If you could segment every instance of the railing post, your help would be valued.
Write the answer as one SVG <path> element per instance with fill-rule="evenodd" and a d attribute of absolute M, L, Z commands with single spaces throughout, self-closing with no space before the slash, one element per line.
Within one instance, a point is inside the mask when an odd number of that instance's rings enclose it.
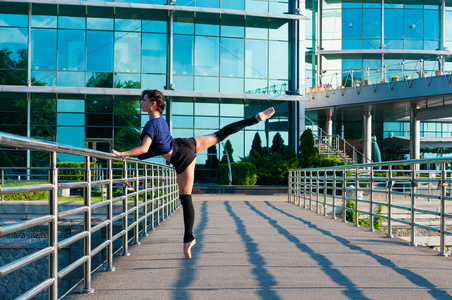
<path fill-rule="evenodd" d="M 133 244 L 140 244 L 139 239 L 139 211 L 138 207 L 139 195 L 139 178 L 138 161 L 134 163 L 135 180 L 135 184 L 134 209 L 135 207 L 134 216 L 134 221 L 135 225 L 134 230 L 134 239 Z"/>
<path fill-rule="evenodd" d="M 122 202 L 122 212 L 124 215 L 122 219 L 122 229 L 124 233 L 122 237 L 122 246 L 123 250 L 121 254 L 119 255 L 124 256 L 130 256 L 130 253 L 128 251 L 128 189 L 127 162 L 125 161 L 123 162 L 122 179 L 124 180 L 123 185 L 123 194 L 124 198 Z"/>
<path fill-rule="evenodd" d="M 292 172 L 290 169 L 288 172 L 288 201 L 289 203 L 293 202 L 291 200 L 292 196 L 291 198 L 292 190 Z"/>
<path fill-rule="evenodd" d="M 112 222 L 113 216 L 113 200 L 112 202 L 113 196 L 113 169 L 112 167 L 113 163 L 111 159 L 107 159 L 107 169 L 109 182 L 108 186 L 107 195 L 107 201 L 109 201 L 107 208 L 107 213 L 106 217 L 109 222 L 106 229 L 106 239 L 110 242 L 107 246 L 106 251 L 106 266 L 103 271 L 115 271 L 115 267 L 114 269 L 113 265 L 113 220 Z"/>
<path fill-rule="evenodd" d="M 87 183 L 87 187 L 85 189 L 84 206 L 88 207 L 88 210 L 84 214 L 84 231 L 89 233 L 84 239 L 84 256 L 87 257 L 87 261 L 84 264 L 84 286 L 81 290 L 82 293 L 93 293 L 94 291 L 91 286 L 91 263 L 92 259 L 91 254 L 91 196 L 91 179 L 92 171 L 90 165 L 90 157 L 86 155 L 85 160 L 85 182 Z"/>
<path fill-rule="evenodd" d="M 152 209 L 151 210 L 152 214 L 151 219 L 151 229 L 154 230 L 155 228 L 155 212 L 156 214 L 155 207 L 155 166 L 152 166 L 151 171 L 151 180 L 152 184 L 151 189 L 151 205 Z"/>
<path fill-rule="evenodd" d="M 415 175 L 416 165 L 413 163 L 411 163 L 411 191 L 410 189 L 411 195 L 411 216 L 410 225 L 411 229 L 410 236 L 410 245 L 413 246 L 417 246 L 415 243 L 415 183 Z"/>
<path fill-rule="evenodd" d="M 157 170 L 157 224 L 160 225 L 161 219 L 161 209 L 160 205 L 161 201 L 161 185 L 160 187 L 161 181 L 161 175 L 160 168 L 158 165 Z"/>
<path fill-rule="evenodd" d="M 344 167 L 342 177 L 343 177 L 342 184 L 342 195 L 343 203 L 342 201 L 343 215 L 343 222 L 345 222 L 347 221 L 346 218 L 347 209 L 346 204 L 347 199 L 346 198 L 346 187 L 347 189 L 346 182 L 346 178 L 347 168 Z"/>
<path fill-rule="evenodd" d="M 316 173 L 316 213 L 319 213 L 319 195 L 320 191 L 319 184 L 320 186 L 319 179 L 319 171 L 317 168 Z"/>
<path fill-rule="evenodd" d="M 387 180 L 387 192 L 388 212 L 387 220 L 388 224 L 388 228 L 387 231 L 388 231 L 386 236 L 391 238 L 393 237 L 392 232 L 392 188 L 393 184 L 392 177 L 392 165 L 389 165 L 388 169 Z"/>
<path fill-rule="evenodd" d="M 328 181 L 327 171 L 325 168 L 324 173 L 323 179 L 324 185 L 324 193 L 323 210 L 323 215 L 326 216 L 327 204 L 327 199 Z"/>
<path fill-rule="evenodd" d="M 358 214 L 358 188 L 359 184 L 358 173 L 358 168 L 355 168 L 355 206 L 354 210 L 355 220 L 355 226 L 359 227 Z"/>
<path fill-rule="evenodd" d="M 147 164 L 144 164 L 143 169 L 144 174 L 143 189 L 144 192 L 143 197 L 144 206 L 143 209 L 144 218 L 143 225 L 143 236 L 148 236 L 148 189 L 148 181 Z"/>
<path fill-rule="evenodd" d="M 312 210 L 312 197 L 313 185 L 313 181 L 312 170 L 308 172 L 310 172 L 310 181 L 309 198 L 309 209 Z"/>
<path fill-rule="evenodd" d="M 49 299 L 58 299 L 58 282 L 59 284 L 58 275 L 58 171 L 56 166 L 57 158 L 56 152 L 50 152 L 50 167 L 49 182 L 53 185 L 53 189 L 49 193 L 49 215 L 53 216 L 53 220 L 49 222 L 48 229 L 48 243 L 50 247 L 53 247 L 53 252 L 48 256 L 49 262 L 49 278 L 55 279 L 51 287 L 49 287 Z"/>
<path fill-rule="evenodd" d="M 441 177 L 440 181 L 441 195 L 441 213 L 440 218 L 441 216 L 440 225 L 440 246 L 439 255 L 446 256 L 447 256 L 446 250 L 445 239 L 445 235 L 446 225 L 445 221 L 446 207 L 445 196 L 446 198 L 446 185 L 447 187 L 446 178 L 446 166 L 445 162 L 441 162 Z"/>
<path fill-rule="evenodd" d="M 1 172 L 1 185 L 4 186 L 4 169 L 2 169 Z M 4 201 L 4 196 L 2 193 L 1 197 L 1 201 Z"/>
<path fill-rule="evenodd" d="M 336 169 L 333 169 L 333 179 L 332 196 L 332 218 L 335 219 L 336 219 L 336 198 L 335 200 L 336 192 Z"/>
<path fill-rule="evenodd" d="M 369 203 L 370 208 L 369 211 L 369 229 L 370 231 L 374 231 L 374 224 L 373 205 L 373 166 L 371 166 L 370 169 L 369 183 L 370 185 L 369 190 L 370 194 Z"/>

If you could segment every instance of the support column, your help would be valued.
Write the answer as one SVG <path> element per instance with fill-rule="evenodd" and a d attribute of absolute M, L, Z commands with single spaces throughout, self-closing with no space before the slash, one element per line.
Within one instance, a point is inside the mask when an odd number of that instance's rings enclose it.
<path fill-rule="evenodd" d="M 372 143 L 371 139 L 372 133 L 372 120 L 371 107 L 367 105 L 364 109 L 363 120 L 363 153 L 367 160 L 365 159 L 364 158 L 363 163 L 371 163 L 372 161 Z"/>
<path fill-rule="evenodd" d="M 332 121 L 333 109 L 330 108 L 325 111 L 325 130 L 328 136 L 327 141 L 329 146 L 331 147 L 332 145 L 333 123 Z"/>
<path fill-rule="evenodd" d="M 410 114 L 410 159 L 419 159 L 420 157 L 420 122 L 417 118 L 417 112 L 418 108 L 416 103 L 412 103 L 411 105 Z"/>

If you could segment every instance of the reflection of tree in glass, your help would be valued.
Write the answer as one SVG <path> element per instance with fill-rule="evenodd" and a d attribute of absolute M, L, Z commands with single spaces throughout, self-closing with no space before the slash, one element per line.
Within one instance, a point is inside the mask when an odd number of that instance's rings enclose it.
<path fill-rule="evenodd" d="M 223 156 L 220 162 L 221 164 L 228 163 L 227 157 L 228 155 L 230 163 L 233 163 L 234 161 L 232 154 L 234 152 L 231 141 L 228 139 L 224 145 L 224 149 L 225 147 L 227 151 L 227 155 L 228 154 L 226 157 L 226 151 L 223 151 Z"/>
<path fill-rule="evenodd" d="M 86 86 L 89 87 L 104 87 L 109 88 L 113 87 L 113 74 L 111 73 L 94 72 L 88 80 Z"/>
<path fill-rule="evenodd" d="M 214 169 L 218 168 L 219 164 L 219 161 L 217 155 L 217 148 L 215 145 L 210 147 L 207 150 L 207 154 L 206 167 L 210 168 L 214 168 Z"/>
<path fill-rule="evenodd" d="M 114 132 L 114 148 L 120 151 L 124 151 L 132 147 L 136 147 L 140 142 L 140 133 L 141 119 L 139 101 L 139 97 L 135 100 L 115 100 L 114 103 L 115 125 Z"/>
<path fill-rule="evenodd" d="M 27 77 L 28 55 L 27 49 L 25 48 L 17 50 L 18 59 L 13 59 L 12 56 L 13 52 L 9 50 L 5 47 L 6 48 L 0 49 L 0 85 L 27 85 Z M 33 85 L 39 86 L 43 86 L 46 84 L 32 79 Z"/>
<path fill-rule="evenodd" d="M 141 82 L 137 81 L 130 80 L 123 82 L 115 82 L 114 88 L 123 88 L 136 89 L 140 89 L 141 87 Z"/>

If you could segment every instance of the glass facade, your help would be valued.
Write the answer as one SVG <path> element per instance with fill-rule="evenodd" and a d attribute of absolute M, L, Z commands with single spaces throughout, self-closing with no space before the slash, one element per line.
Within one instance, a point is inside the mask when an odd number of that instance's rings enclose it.
<path fill-rule="evenodd" d="M 178 92 L 208 92 L 219 96 L 205 97 L 180 96 L 167 99 L 171 108 L 164 116 L 172 126 L 173 137 L 187 137 L 208 134 L 232 122 L 255 114 L 271 105 L 277 107 L 277 116 L 268 122 L 251 127 L 231 137 L 236 161 L 248 155 L 254 135 L 259 133 L 264 147 L 269 146 L 274 135 L 279 132 L 288 145 L 293 125 L 290 119 L 290 102 L 259 100 L 263 97 L 246 97 L 240 98 L 240 94 L 285 94 L 291 81 L 291 43 L 290 20 L 284 17 L 289 9 L 289 1 L 237 0 L 233 1 L 215 0 L 178 1 L 174 4 L 179 6 L 229 9 L 280 14 L 277 18 L 222 12 L 199 12 L 179 10 L 171 11 L 146 5 L 130 8 L 112 5 L 78 5 L 13 3 L 3 2 L 0 8 L 0 85 L 9 86 L 53 87 L 130 89 L 138 91 L 128 96 L 115 92 L 100 95 L 88 92 L 54 93 L 3 93 L 0 97 L 0 131 L 45 139 L 80 147 L 88 147 L 108 151 L 113 147 L 120 150 L 136 146 L 139 142 L 139 134 L 148 117 L 139 111 L 139 89 L 153 89 L 168 90 L 167 85 Z M 119 1 L 120 2 L 166 5 L 167 0 Z M 207 154 L 200 154 L 197 164 L 205 164 Z M 234 93 L 239 96 L 222 98 L 220 93 Z M 69 156 L 59 155 L 59 160 L 71 160 Z M 222 147 L 217 145 L 218 156 L 222 155 Z M 30 108 L 30 120 L 26 117 Z"/>

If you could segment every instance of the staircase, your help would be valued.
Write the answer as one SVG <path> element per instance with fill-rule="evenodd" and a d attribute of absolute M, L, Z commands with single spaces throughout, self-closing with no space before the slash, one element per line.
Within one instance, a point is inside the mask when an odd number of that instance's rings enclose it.
<path fill-rule="evenodd" d="M 337 134 L 333 135 L 329 135 L 313 121 L 306 117 L 306 128 L 310 128 L 313 132 L 315 144 L 319 151 L 320 155 L 328 157 L 334 157 L 339 159 L 343 161 L 347 164 L 354 164 L 369 163 L 372 161 L 366 157 L 359 151 L 353 146 L 344 139 Z"/>

